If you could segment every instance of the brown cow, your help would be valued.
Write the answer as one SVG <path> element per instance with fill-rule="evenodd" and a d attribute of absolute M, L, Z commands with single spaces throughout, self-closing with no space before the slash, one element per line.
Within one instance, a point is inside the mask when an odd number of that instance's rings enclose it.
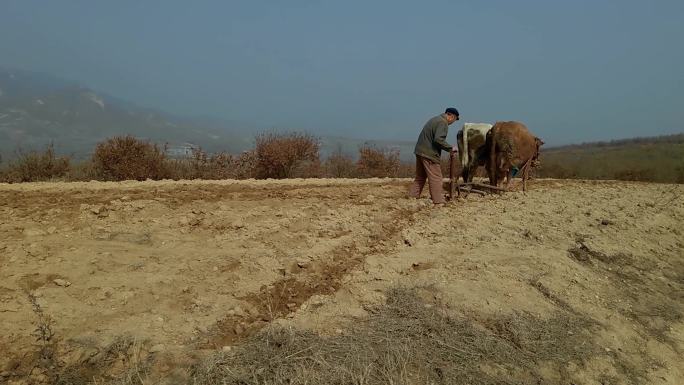
<path fill-rule="evenodd" d="M 527 127 L 523 123 L 512 121 L 506 122 L 497 122 L 490 131 L 487 137 L 487 143 L 489 150 L 489 155 L 486 167 L 488 172 L 491 186 L 499 186 L 505 177 L 506 179 L 506 186 L 507 190 L 511 180 L 517 173 L 522 172 L 523 187 L 523 191 L 526 191 L 526 183 L 529 176 L 529 169 L 537 165 L 540 146 L 545 143 L 530 133 Z"/>

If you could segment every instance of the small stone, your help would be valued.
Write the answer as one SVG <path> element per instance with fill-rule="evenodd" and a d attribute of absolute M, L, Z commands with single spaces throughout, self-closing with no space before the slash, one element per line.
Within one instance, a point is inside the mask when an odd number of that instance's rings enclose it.
<path fill-rule="evenodd" d="M 309 265 L 308 261 L 302 260 L 296 262 L 298 267 L 303 269 L 308 267 Z"/>
<path fill-rule="evenodd" d="M 337 328 L 336 330 L 335 328 L 335 333 L 337 334 L 341 334 L 343 333 L 342 329 Z"/>
<path fill-rule="evenodd" d="M 112 297 L 113 293 L 114 293 L 114 289 L 110 287 L 106 287 L 102 289 L 103 290 L 99 293 L 98 298 L 100 300 L 104 300 Z"/>
<path fill-rule="evenodd" d="M 156 353 L 161 352 L 165 350 L 165 345 L 163 344 L 158 344 L 153 346 L 152 346 L 149 351 L 151 353 Z"/>
<path fill-rule="evenodd" d="M 52 281 L 57 285 L 63 287 L 67 287 L 71 285 L 72 284 L 68 281 L 63 279 L 56 279 Z"/>
<path fill-rule="evenodd" d="M 608 219 L 602 219 L 601 221 L 601 225 L 606 226 L 614 224 L 614 222 Z"/>
<path fill-rule="evenodd" d="M 242 326 L 238 324 L 239 325 L 235 325 L 234 329 L 234 333 L 237 335 L 241 335 L 244 331 L 243 327 Z"/>
<path fill-rule="evenodd" d="M 241 316 L 239 317 L 243 317 L 247 314 L 245 312 L 240 306 L 236 305 L 229 311 L 229 313 L 232 312 L 232 315 Z"/>
<path fill-rule="evenodd" d="M 54 226 L 50 226 L 49 228 L 48 226 L 47 233 L 50 234 L 54 234 L 56 232 L 57 228 Z"/>
<path fill-rule="evenodd" d="M 230 352 L 232 350 L 232 346 L 231 346 L 225 345 L 227 346 L 223 346 L 222 349 L 223 352 Z"/>
<path fill-rule="evenodd" d="M 609 353 L 612 351 L 610 348 L 605 348 L 605 350 L 608 354 Z"/>
<path fill-rule="evenodd" d="M 218 272 L 219 270 L 219 269 L 216 265 L 215 268 L 214 266 L 212 270 L 215 272 Z"/>
<path fill-rule="evenodd" d="M 297 306 L 297 304 L 295 303 L 289 303 L 286 305 L 290 311 L 294 310 Z"/>
<path fill-rule="evenodd" d="M 46 234 L 43 230 L 37 229 L 24 229 L 23 232 L 23 234 L 29 237 L 32 237 L 44 235 Z"/>

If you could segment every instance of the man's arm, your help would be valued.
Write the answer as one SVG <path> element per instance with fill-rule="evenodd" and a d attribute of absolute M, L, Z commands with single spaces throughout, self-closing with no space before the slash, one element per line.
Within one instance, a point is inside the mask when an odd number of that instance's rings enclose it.
<path fill-rule="evenodd" d="M 435 137 L 434 141 L 438 144 L 439 147 L 446 151 L 452 151 L 453 147 L 449 144 L 446 141 L 448 130 L 448 126 L 445 122 L 441 122 L 437 126 L 435 132 Z"/>

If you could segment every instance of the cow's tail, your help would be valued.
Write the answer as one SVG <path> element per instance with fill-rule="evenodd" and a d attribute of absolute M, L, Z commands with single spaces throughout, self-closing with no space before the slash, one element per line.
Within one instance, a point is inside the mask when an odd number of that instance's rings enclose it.
<path fill-rule="evenodd" d="M 497 128 L 495 124 L 490 130 L 488 135 L 489 139 L 489 153 L 488 172 L 490 180 L 490 185 L 496 186 L 498 181 L 497 180 L 496 169 L 497 171 L 496 156 L 496 138 Z"/>
<path fill-rule="evenodd" d="M 462 167 L 466 167 L 469 163 L 468 141 L 468 134 L 467 136 L 468 131 L 466 125 L 464 125 L 463 128 L 463 133 L 462 137 L 463 141 L 463 147 L 462 162 L 461 160 Z"/>

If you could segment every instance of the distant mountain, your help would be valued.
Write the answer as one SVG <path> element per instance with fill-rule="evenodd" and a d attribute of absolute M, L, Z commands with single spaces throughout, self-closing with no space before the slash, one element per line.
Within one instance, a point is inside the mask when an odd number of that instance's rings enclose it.
<path fill-rule="evenodd" d="M 18 149 L 28 150 L 40 148 L 52 141 L 59 152 L 71 154 L 77 157 L 84 157 L 92 150 L 97 142 L 112 136 L 129 134 L 158 143 L 168 143 L 172 148 L 189 144 L 200 146 L 208 151 L 218 151 L 239 152 L 251 146 L 251 136 L 227 128 L 217 121 L 209 123 L 207 119 L 199 120 L 177 117 L 161 111 L 140 107 L 134 104 L 49 75 L 25 71 L 0 69 L 0 154 L 10 157 Z"/>
<path fill-rule="evenodd" d="M 77 158 L 85 158 L 91 153 L 97 143 L 112 136 L 129 134 L 161 144 L 169 144 L 171 154 L 182 156 L 192 146 L 199 146 L 210 153 L 222 151 L 237 153 L 252 148 L 254 135 L 259 130 L 255 126 L 212 117 L 196 116 L 179 116 L 154 109 L 140 107 L 133 103 L 48 74 L 19 70 L 0 69 L 0 154 L 5 159 L 13 157 L 17 150 L 28 150 L 41 149 L 49 143 L 53 143 L 57 152 L 71 155 Z M 332 153 L 339 150 L 355 159 L 361 146 L 368 145 L 383 149 L 398 150 L 403 161 L 412 161 L 414 142 L 385 140 L 370 140 L 339 137 L 321 137 L 321 157 L 325 158 Z"/>
<path fill-rule="evenodd" d="M 609 141 L 586 142 L 578 144 L 572 144 L 560 146 L 546 147 L 542 147 L 542 152 L 556 152 L 578 150 L 607 149 L 605 148 L 620 148 L 632 146 L 638 146 L 662 144 L 684 144 L 684 133 L 676 134 L 648 137 L 639 137 L 620 139 L 616 139 Z"/>

